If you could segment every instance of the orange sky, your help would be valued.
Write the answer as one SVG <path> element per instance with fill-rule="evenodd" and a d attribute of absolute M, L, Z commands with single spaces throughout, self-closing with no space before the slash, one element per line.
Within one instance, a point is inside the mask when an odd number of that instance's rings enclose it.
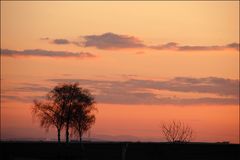
<path fill-rule="evenodd" d="M 233 143 L 238 143 L 239 139 L 239 129 L 238 124 L 239 114 L 235 114 L 240 110 L 235 106 L 194 106 L 180 107 L 168 105 L 166 106 L 154 106 L 138 105 L 132 106 L 120 105 L 98 104 L 98 111 L 96 114 L 97 119 L 96 123 L 91 130 L 91 137 L 101 139 L 104 135 L 109 136 L 134 136 L 136 142 L 137 140 L 144 141 L 165 141 L 165 140 L 161 133 L 161 124 L 174 120 L 180 120 L 192 127 L 194 134 L 193 141 L 213 142 L 222 141 L 229 141 Z M 2 137 L 9 139 L 37 138 L 48 139 L 56 139 L 56 133 L 55 129 L 49 130 L 51 131 L 45 134 L 44 129 L 40 129 L 39 125 L 36 120 L 31 119 L 31 113 L 30 106 L 22 103 L 10 103 L 2 108 L 2 129 Z M 32 132 L 28 132 L 30 128 Z M 64 133 L 62 137 L 64 140 Z M 120 139 L 124 141 L 124 138 Z"/>
<path fill-rule="evenodd" d="M 109 2 L 1 2 L 1 94 L 2 98 L 1 105 L 1 124 L 2 138 L 55 138 L 54 132 L 47 134 L 39 126 L 37 122 L 33 123 L 29 108 L 33 99 L 42 97 L 55 85 L 62 82 L 79 82 L 81 86 L 88 88 L 93 92 L 98 102 L 97 122 L 92 131 L 92 136 L 107 135 L 111 136 L 126 135 L 137 137 L 141 140 L 163 140 L 158 127 L 160 123 L 174 119 L 183 121 L 192 126 L 195 131 L 195 141 L 230 141 L 238 144 L 239 119 L 239 89 L 239 2 Z M 33 134 L 27 133 L 24 129 L 31 129 Z"/>

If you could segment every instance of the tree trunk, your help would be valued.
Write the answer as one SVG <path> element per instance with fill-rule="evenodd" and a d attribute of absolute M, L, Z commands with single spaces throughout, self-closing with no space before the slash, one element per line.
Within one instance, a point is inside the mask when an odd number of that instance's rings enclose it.
<path fill-rule="evenodd" d="M 80 129 L 78 129 L 79 139 L 80 143 L 82 143 L 82 130 Z"/>
<path fill-rule="evenodd" d="M 83 152 L 84 154 L 84 149 L 82 141 L 82 132 L 80 130 L 79 134 L 79 138 L 81 149 Z"/>
<path fill-rule="evenodd" d="M 66 125 L 66 143 L 69 143 L 69 127 L 71 117 L 70 119 L 71 114 L 70 111 L 71 106 L 68 106 L 67 118 Z"/>
<path fill-rule="evenodd" d="M 81 144 L 82 142 L 82 134 L 79 134 L 79 140 Z"/>
<path fill-rule="evenodd" d="M 58 142 L 59 144 L 61 140 L 60 136 L 61 138 L 60 133 L 61 135 L 61 130 L 59 129 L 57 129 L 58 133 Z"/>
<path fill-rule="evenodd" d="M 66 129 L 66 143 L 69 143 L 69 124 L 67 122 Z"/>

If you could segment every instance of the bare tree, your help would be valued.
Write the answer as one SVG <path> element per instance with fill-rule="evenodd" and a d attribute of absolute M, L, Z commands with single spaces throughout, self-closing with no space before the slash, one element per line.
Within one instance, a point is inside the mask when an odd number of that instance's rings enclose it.
<path fill-rule="evenodd" d="M 41 128 L 42 127 L 43 127 L 48 131 L 51 126 L 52 126 L 56 127 L 58 135 L 58 140 L 59 144 L 61 140 L 61 131 L 64 125 L 64 120 L 63 111 L 59 106 L 55 104 L 50 101 L 41 102 L 41 101 L 34 100 L 34 106 L 32 107 L 32 111 L 33 115 L 37 117 L 40 121 Z"/>
<path fill-rule="evenodd" d="M 72 126 L 73 133 L 79 137 L 80 142 L 82 142 L 82 137 L 84 133 L 88 131 L 95 122 L 95 115 L 91 112 L 97 109 L 93 106 L 95 102 L 93 97 L 88 90 L 82 89 L 80 90 L 81 94 L 82 102 L 80 105 L 79 103 L 74 106 L 73 116 L 72 123 L 71 122 Z"/>
<path fill-rule="evenodd" d="M 88 131 L 95 122 L 95 116 L 91 114 L 82 113 L 78 113 L 83 111 L 79 111 L 74 117 L 73 126 L 72 128 L 74 133 L 75 134 L 79 137 L 79 141 L 82 142 L 82 137 L 84 133 Z"/>
<path fill-rule="evenodd" d="M 179 122 L 173 121 L 171 123 L 167 124 L 162 124 L 162 132 L 164 136 L 168 142 L 190 142 L 192 140 L 192 136 L 193 132 L 192 128 L 182 122 L 178 121 Z"/>

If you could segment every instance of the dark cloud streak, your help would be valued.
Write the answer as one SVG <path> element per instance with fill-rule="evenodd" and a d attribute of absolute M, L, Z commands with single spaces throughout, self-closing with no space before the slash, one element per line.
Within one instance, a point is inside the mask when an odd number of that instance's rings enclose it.
<path fill-rule="evenodd" d="M 55 44 L 61 45 L 70 44 L 70 42 L 66 39 L 54 39 L 52 42 Z"/>
<path fill-rule="evenodd" d="M 114 33 L 109 32 L 99 35 L 91 35 L 81 36 L 82 40 L 76 41 L 70 41 L 66 39 L 56 39 L 52 40 L 53 43 L 59 45 L 73 44 L 78 46 L 81 47 L 94 47 L 100 49 L 107 50 L 111 49 L 142 48 L 148 48 L 158 50 L 166 50 L 185 51 L 215 51 L 229 49 L 239 51 L 239 43 L 232 43 L 225 45 L 208 45 L 210 46 L 204 45 L 179 45 L 178 43 L 174 42 L 170 42 L 165 44 L 155 45 L 149 45 L 145 44 L 139 39 L 133 36 L 116 34 Z"/>
<path fill-rule="evenodd" d="M 11 57 L 22 56 L 29 57 L 27 56 L 32 56 L 49 57 L 62 57 L 66 58 L 70 57 L 81 58 L 94 57 L 96 56 L 88 52 L 76 52 L 58 51 L 52 51 L 39 49 L 35 49 L 31 50 L 32 49 L 27 50 L 17 51 L 18 50 L 1 49 L 1 56 L 7 56 Z"/>
<path fill-rule="evenodd" d="M 140 40 L 135 37 L 126 35 L 120 35 L 109 32 L 110 33 L 105 33 L 101 35 L 91 35 L 83 36 L 85 42 L 83 43 L 85 47 L 95 47 L 101 49 L 115 49 L 132 48 L 141 48 L 146 46 Z"/>
<path fill-rule="evenodd" d="M 228 49 L 232 49 L 234 50 L 239 51 L 239 43 L 233 43 L 221 46 L 220 45 L 204 46 L 197 46 L 185 45 L 181 46 L 183 45 L 178 45 L 178 43 L 172 42 L 169 43 L 161 45 L 153 46 L 149 46 L 149 48 L 159 50 L 167 50 L 184 51 L 215 51 Z"/>

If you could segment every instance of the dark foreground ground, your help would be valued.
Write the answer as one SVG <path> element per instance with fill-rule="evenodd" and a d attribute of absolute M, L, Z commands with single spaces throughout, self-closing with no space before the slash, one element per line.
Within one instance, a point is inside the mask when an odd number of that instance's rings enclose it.
<path fill-rule="evenodd" d="M 139 143 L 115 142 L 111 143 L 107 142 L 94 142 L 84 143 L 82 148 L 79 143 L 61 144 L 54 143 L 48 142 L 1 142 L 1 160 L 44 160 L 51 160 L 49 159 L 58 160 L 124 160 L 167 160 L 171 159 L 198 160 L 215 160 L 235 160 L 240 159 L 240 145 L 234 144 L 222 144 L 214 143 L 216 144 L 201 143 L 179 144 L 157 143 Z"/>

